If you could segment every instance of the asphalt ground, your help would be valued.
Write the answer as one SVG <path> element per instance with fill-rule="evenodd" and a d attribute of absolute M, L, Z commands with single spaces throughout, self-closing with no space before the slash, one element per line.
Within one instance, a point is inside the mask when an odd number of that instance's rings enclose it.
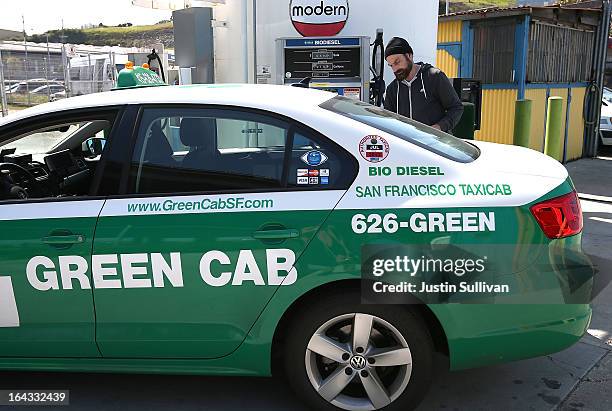
<path fill-rule="evenodd" d="M 612 410 L 612 284 L 603 284 L 602 290 L 593 302 L 593 319 L 587 334 L 575 345 L 557 354 L 495 366 L 455 372 L 439 372 L 429 393 L 418 410 L 574 410 Z M 187 376 L 100 374 L 82 373 L 42 373 L 2 372 L 0 376 L 0 388 L 23 389 L 69 389 L 71 405 L 66 407 L 44 407 L 43 410 L 140 410 L 144 411 L 171 410 L 267 410 L 305 410 L 281 381 L 269 378 L 213 377 Z M 580 194 L 585 221 L 584 236 L 584 248 L 603 272 L 612 273 L 612 156 L 605 150 L 602 157 L 597 159 L 585 159 L 570 163 L 567 167 Z"/>

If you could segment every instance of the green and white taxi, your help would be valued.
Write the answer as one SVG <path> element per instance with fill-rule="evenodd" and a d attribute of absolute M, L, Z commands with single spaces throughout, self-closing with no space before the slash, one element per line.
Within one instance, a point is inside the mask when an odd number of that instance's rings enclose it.
<path fill-rule="evenodd" d="M 27 109 L 0 120 L 0 370 L 29 370 L 267 376 L 281 375 L 310 407 L 317 409 L 413 409 L 424 396 L 433 377 L 434 356 L 442 353 L 452 371 L 548 354 L 569 347 L 583 335 L 592 315 L 588 301 L 568 301 L 568 295 L 590 283 L 561 280 L 570 253 L 580 251 L 582 217 L 576 193 L 563 165 L 533 150 L 476 141 L 466 142 L 376 107 L 319 90 L 263 85 L 193 85 L 127 89 L 72 98 Z M 394 296 L 407 291 L 374 271 L 373 282 L 362 271 L 366 247 L 417 245 L 432 248 L 504 245 L 505 285 L 479 284 L 480 304 L 457 300 L 445 289 L 439 303 L 407 304 L 394 302 Z M 377 266 L 397 271 L 407 256 Z M 369 304 L 363 286 L 383 297 Z"/>

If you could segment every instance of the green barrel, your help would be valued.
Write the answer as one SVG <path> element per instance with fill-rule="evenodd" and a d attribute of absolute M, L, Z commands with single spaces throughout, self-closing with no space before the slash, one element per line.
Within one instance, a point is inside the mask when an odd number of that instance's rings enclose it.
<path fill-rule="evenodd" d="M 548 98 L 548 106 L 546 126 L 545 147 L 545 154 L 562 162 L 564 137 L 564 126 L 563 109 L 564 99 L 561 97 L 554 96 Z"/>
<path fill-rule="evenodd" d="M 522 100 L 517 100 L 515 106 L 515 114 L 514 131 L 513 144 L 517 146 L 529 147 L 530 135 L 531 121 L 532 101 L 527 99 Z"/>
<path fill-rule="evenodd" d="M 459 122 L 455 128 L 454 127 L 453 133 L 456 137 L 469 140 L 474 140 L 475 120 L 475 104 L 467 102 L 462 102 L 464 110 L 461 118 Z"/>

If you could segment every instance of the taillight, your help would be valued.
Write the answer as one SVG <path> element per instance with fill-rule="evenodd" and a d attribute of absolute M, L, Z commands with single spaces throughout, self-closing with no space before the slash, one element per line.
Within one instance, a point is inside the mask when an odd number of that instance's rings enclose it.
<path fill-rule="evenodd" d="M 547 200 L 532 206 L 530 209 L 545 234 L 548 238 L 555 239 L 566 237 L 579 233 L 583 227 L 583 218 L 579 200 L 576 191 L 572 192 L 562 196 Z"/>

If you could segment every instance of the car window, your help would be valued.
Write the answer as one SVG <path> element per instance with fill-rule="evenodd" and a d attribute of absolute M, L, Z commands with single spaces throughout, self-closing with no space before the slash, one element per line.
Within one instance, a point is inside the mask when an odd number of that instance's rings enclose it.
<path fill-rule="evenodd" d="M 339 96 L 337 96 L 319 105 L 323 108 L 376 128 L 455 161 L 467 163 L 477 159 L 480 153 L 479 149 L 465 141 L 408 118 L 370 104 Z"/>
<path fill-rule="evenodd" d="M 35 131 L 21 136 L 17 139 L 11 142 L 0 145 L 0 149 L 7 150 L 15 149 L 15 154 L 42 154 L 47 153 L 50 149 L 58 144 L 72 134 L 84 124 L 83 123 L 64 124 L 61 127 L 55 126 L 40 130 Z"/>
<path fill-rule="evenodd" d="M 102 139 L 108 138 L 112 124 L 111 122 L 104 120 L 97 120 L 93 121 L 90 121 L 79 123 L 76 128 L 71 128 L 62 138 L 58 139 L 57 143 L 50 148 L 47 152 L 55 152 L 55 151 L 68 148 L 73 149 L 79 146 L 87 139 L 94 137 Z"/>
<path fill-rule="evenodd" d="M 93 113 L 58 114 L 57 117 L 45 116 L 28 119 L 14 124 L 10 123 L 0 130 L 0 201 L 6 200 L 10 201 L 62 197 L 79 197 L 91 195 L 94 191 L 94 177 L 103 156 L 106 141 L 115 119 L 116 111 L 97 111 Z"/>
<path fill-rule="evenodd" d="M 343 176 L 341 169 L 347 160 L 331 143 L 325 148 L 306 132 L 294 132 L 291 124 L 271 116 L 239 110 L 185 109 L 170 109 L 146 109 L 143 114 L 131 163 L 128 186 L 131 193 L 143 194 L 205 192 L 212 191 L 278 189 L 289 187 L 297 187 L 305 189 L 329 189 L 347 185 L 347 179 L 351 180 L 352 162 L 345 166 L 348 176 Z M 330 167 L 337 167 L 334 180 L 330 178 Z M 321 180 L 318 168 L 327 167 L 323 173 L 327 177 Z M 287 150 L 288 141 L 293 141 Z"/>

